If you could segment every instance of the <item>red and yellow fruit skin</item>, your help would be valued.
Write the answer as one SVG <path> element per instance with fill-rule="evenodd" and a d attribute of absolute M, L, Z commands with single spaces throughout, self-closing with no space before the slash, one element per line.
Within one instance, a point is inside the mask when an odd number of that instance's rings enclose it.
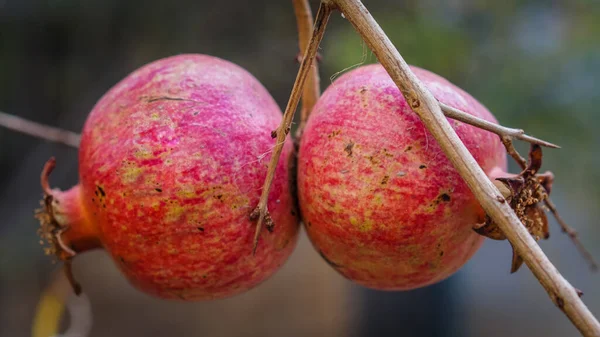
<path fill-rule="evenodd" d="M 280 160 L 268 204 L 275 226 L 273 233 L 263 231 L 256 254 L 252 255 L 252 241 L 255 225 L 249 218 L 249 213 L 258 202 L 274 140 L 269 136 L 281 120 L 281 111 L 264 87 L 249 73 L 230 62 L 204 55 L 181 55 L 156 61 L 133 72 L 104 95 L 88 117 L 82 135 L 79 165 L 82 209 L 103 245 L 133 285 L 147 293 L 164 298 L 195 300 L 222 298 L 234 295 L 254 287 L 272 275 L 288 258 L 296 243 L 298 227 L 288 180 L 288 160 Z M 288 158 L 293 148 L 289 138 L 285 145 L 282 158 Z"/>
<path fill-rule="evenodd" d="M 299 201 L 305 227 L 312 242 L 327 262 L 346 277 L 367 287 L 385 290 L 408 290 L 432 284 L 447 278 L 465 264 L 481 245 L 483 238 L 472 230 L 473 224 L 483 221 L 484 211 L 434 139 L 407 103 L 382 66 L 368 65 L 344 74 L 326 90 L 313 110 L 301 139 L 298 161 L 298 179 Z M 506 172 L 506 156 L 503 146 L 496 135 L 456 121 L 449 122 L 485 172 L 490 173 L 494 167 Z M 472 97 L 440 76 L 419 68 L 411 68 L 439 101 L 492 122 L 497 122 L 490 112 Z"/>

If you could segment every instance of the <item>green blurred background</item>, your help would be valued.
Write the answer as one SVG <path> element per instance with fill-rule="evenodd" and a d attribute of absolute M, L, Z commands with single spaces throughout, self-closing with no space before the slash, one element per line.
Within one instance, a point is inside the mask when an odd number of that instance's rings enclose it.
<path fill-rule="evenodd" d="M 578 333 L 554 305 L 526 267 L 513 276 L 509 274 L 511 251 L 509 243 L 488 241 L 477 254 L 457 275 L 437 285 L 407 293 L 390 293 L 365 290 L 340 277 L 319 258 L 303 235 L 300 245 L 284 269 L 260 287 L 236 298 L 206 303 L 165 302 L 142 295 L 129 286 L 102 252 L 93 252 L 76 259 L 75 271 L 90 298 L 94 319 L 91 336 L 561 336 L 573 336 Z M 600 2 L 594 0 L 496 1 L 370 0 L 365 3 L 409 63 L 432 70 L 462 87 L 487 106 L 504 125 L 524 128 L 528 133 L 561 145 L 563 150 L 546 150 L 543 168 L 557 175 L 552 197 L 567 221 L 579 230 L 583 243 L 600 259 L 598 220 L 600 193 L 600 135 L 597 131 L 600 81 Z M 298 50 L 295 21 L 291 1 L 231 1 L 0 0 L 0 110 L 78 132 L 97 99 L 110 87 L 134 69 L 159 58 L 180 53 L 207 53 L 238 63 L 255 75 L 284 107 L 298 68 L 294 60 Z M 77 151 L 0 128 L 0 336 L 29 336 L 37 301 L 57 267 L 40 250 L 33 213 L 40 199 L 39 174 L 44 162 L 52 155 L 59 161 L 52 183 L 64 189 L 77 183 Z M 336 13 L 321 46 L 322 88 L 330 84 L 330 77 L 349 67 L 377 61 L 346 21 Z M 552 237 L 540 244 L 565 277 L 585 293 L 584 300 L 593 313 L 600 314 L 600 275 L 591 273 L 573 245 L 552 220 Z M 519 143 L 519 150 L 526 152 L 527 146 Z"/>

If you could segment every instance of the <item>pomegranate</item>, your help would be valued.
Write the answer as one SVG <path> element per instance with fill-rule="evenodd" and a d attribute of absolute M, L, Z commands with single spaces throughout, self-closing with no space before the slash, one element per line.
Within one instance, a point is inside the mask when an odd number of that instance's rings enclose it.
<path fill-rule="evenodd" d="M 272 233 L 263 232 L 258 250 L 252 255 L 252 243 L 255 226 L 248 215 L 258 201 L 274 140 L 269 136 L 282 119 L 281 111 L 265 88 L 247 71 L 227 61 L 204 55 L 181 55 L 155 61 L 133 72 L 107 92 L 94 107 L 83 128 L 79 157 L 80 184 L 65 192 L 47 187 L 47 176 L 54 162 L 48 164 L 43 176 L 46 209 L 39 216 L 42 221 L 42 233 L 51 243 L 50 251 L 68 262 L 73 255 L 95 248 L 104 248 L 133 285 L 146 293 L 168 299 L 198 300 L 228 297 L 251 289 L 269 277 L 287 260 L 295 245 L 299 227 L 288 179 L 288 160 L 280 160 L 268 203 L 271 216 L 277 224 Z M 289 157 L 293 145 L 288 138 L 283 153 L 284 158 Z"/>
<path fill-rule="evenodd" d="M 301 139 L 298 158 L 298 194 L 303 221 L 312 243 L 328 263 L 344 276 L 367 287 L 385 290 L 408 290 L 432 284 L 447 278 L 465 264 L 481 245 L 483 238 L 473 230 L 474 225 L 485 222 L 485 213 L 469 189 L 415 113 L 410 108 L 394 83 L 381 65 L 367 65 L 344 74 L 327 89 L 314 108 Z M 452 126 L 484 171 L 496 174 L 506 171 L 506 153 L 498 137 L 492 133 L 452 120 Z M 413 71 L 439 101 L 489 121 L 496 122 L 492 114 L 470 95 L 438 75 L 413 66 Z"/>

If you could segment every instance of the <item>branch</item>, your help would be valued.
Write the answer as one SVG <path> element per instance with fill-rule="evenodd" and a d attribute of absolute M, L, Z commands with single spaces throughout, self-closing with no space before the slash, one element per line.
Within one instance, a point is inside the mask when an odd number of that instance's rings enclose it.
<path fill-rule="evenodd" d="M 552 148 L 560 148 L 560 146 L 526 135 L 523 130 L 505 127 L 485 120 L 474 116 L 460 110 L 447 105 L 441 102 L 438 102 L 442 111 L 445 116 L 477 127 L 494 133 L 502 137 L 509 137 L 509 139 L 515 138 L 535 144 Z"/>
<path fill-rule="evenodd" d="M 563 311 L 584 336 L 600 336 L 600 324 L 581 300 L 575 288 L 569 284 L 552 264 L 522 224 L 498 190 L 488 178 L 459 138 L 442 112 L 438 102 L 413 73 L 407 64 L 369 12 L 359 0 L 328 0 L 334 3 L 359 33 L 372 50 L 398 87 L 409 104 L 439 144 L 447 156 L 476 197 L 486 212 L 498 225 L 513 246 L 548 293 L 553 302 Z"/>
<path fill-rule="evenodd" d="M 12 115 L 0 111 L 0 125 L 12 130 L 27 134 L 38 138 L 53 142 L 61 143 L 75 148 L 79 148 L 80 138 L 81 138 L 79 134 L 70 131 L 48 126 L 34 122 Z"/>
<path fill-rule="evenodd" d="M 65 337 L 75 337 L 73 336 L 85 337 L 90 334 L 93 321 L 93 316 L 89 299 L 84 293 L 76 297 L 64 272 L 58 272 L 52 279 L 51 283 L 45 288 L 39 299 L 32 323 L 31 330 L 31 336 L 36 337 L 46 337 L 50 336 Z M 66 311 L 70 317 L 70 324 L 64 333 L 59 334 L 60 324 Z"/>
<path fill-rule="evenodd" d="M 313 62 L 313 65 L 308 73 L 302 96 L 302 103 L 300 123 L 296 136 L 299 140 L 310 113 L 320 96 L 320 81 L 318 69 L 318 62 Z M 304 55 L 309 45 L 311 37 L 313 34 L 313 23 L 312 14 L 308 0 L 293 0 L 299 38 L 299 45 L 300 55 Z"/>
<path fill-rule="evenodd" d="M 586 249 L 582 242 L 578 239 L 578 235 L 577 231 L 566 223 L 559 214 L 556 207 L 550 198 L 545 199 L 545 204 L 553 215 L 557 221 L 561 228 L 562 232 L 566 233 L 571 239 L 579 251 L 582 256 L 587 260 L 591 270 L 594 271 L 598 271 L 598 266 L 594 258 L 590 252 Z"/>
<path fill-rule="evenodd" d="M 280 125 L 277 130 L 273 131 L 272 137 L 276 138 L 276 142 L 267 171 L 267 173 L 258 205 L 251 213 L 250 218 L 257 221 L 256 229 L 254 239 L 253 254 L 256 250 L 262 227 L 263 220 L 267 222 L 267 230 L 273 226 L 267 208 L 268 198 L 277 165 L 287 136 L 290 130 L 292 120 L 300 98 L 303 85 L 313 62 L 316 56 L 318 47 L 323 37 L 332 9 L 328 3 L 322 2 L 319 8 L 315 22 L 315 27 L 307 49 L 304 54 L 291 94 Z"/>

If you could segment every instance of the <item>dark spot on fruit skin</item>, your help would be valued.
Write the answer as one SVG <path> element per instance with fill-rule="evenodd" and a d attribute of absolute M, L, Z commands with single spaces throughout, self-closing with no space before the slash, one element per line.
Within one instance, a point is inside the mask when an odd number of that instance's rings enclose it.
<path fill-rule="evenodd" d="M 330 139 L 340 134 L 341 132 L 341 130 L 337 130 L 335 131 L 334 131 L 330 134 L 328 136 L 329 140 Z"/>
<path fill-rule="evenodd" d="M 389 180 L 389 176 L 387 175 L 382 179 L 381 184 L 383 185 L 387 184 Z"/>
<path fill-rule="evenodd" d="M 412 150 L 412 145 L 411 147 L 410 145 L 406 147 L 404 151 L 407 152 Z"/>
<path fill-rule="evenodd" d="M 345 146 L 344 151 L 347 153 L 348 157 L 352 157 L 353 152 L 353 148 L 355 144 L 355 143 L 351 141 Z"/>
<path fill-rule="evenodd" d="M 272 132 L 271 130 L 271 138 L 275 139 L 276 137 L 277 139 L 277 130 L 273 130 Z"/>
<path fill-rule="evenodd" d="M 163 191 L 163 190 L 159 188 L 155 188 L 155 191 L 159 192 L 159 193 Z"/>
<path fill-rule="evenodd" d="M 100 196 L 105 197 L 106 195 L 105 191 L 101 188 L 103 187 L 97 186 L 98 192 L 102 195 Z"/>
<path fill-rule="evenodd" d="M 377 159 L 373 156 L 368 156 L 367 158 L 371 163 L 373 165 L 377 165 L 379 163 Z"/>
<path fill-rule="evenodd" d="M 324 259 L 326 263 L 330 265 L 331 267 L 336 268 L 340 268 L 343 266 L 338 264 L 337 264 L 329 259 L 320 249 L 319 252 L 320 256 Z"/>
<path fill-rule="evenodd" d="M 216 199 L 222 200 L 223 195 L 219 194 L 220 195 L 215 196 Z"/>
<path fill-rule="evenodd" d="M 200 232 L 204 232 L 204 228 L 202 227 L 197 227 L 197 228 Z"/>
<path fill-rule="evenodd" d="M 444 254 L 444 251 L 440 251 L 439 257 L 440 256 L 441 258 Z"/>
<path fill-rule="evenodd" d="M 419 169 L 425 169 L 428 167 L 424 164 L 421 164 L 419 167 Z"/>
<path fill-rule="evenodd" d="M 126 263 L 124 258 L 121 256 L 119 256 L 119 260 L 124 264 Z"/>
<path fill-rule="evenodd" d="M 308 227 L 312 227 L 312 222 L 308 222 Z"/>
<path fill-rule="evenodd" d="M 431 205 L 434 206 L 436 206 L 440 204 L 440 202 L 449 202 L 451 199 L 450 195 L 446 193 L 441 193 L 443 194 L 438 195 L 433 201 Z M 438 243 L 438 247 L 439 249 L 439 245 Z"/>

